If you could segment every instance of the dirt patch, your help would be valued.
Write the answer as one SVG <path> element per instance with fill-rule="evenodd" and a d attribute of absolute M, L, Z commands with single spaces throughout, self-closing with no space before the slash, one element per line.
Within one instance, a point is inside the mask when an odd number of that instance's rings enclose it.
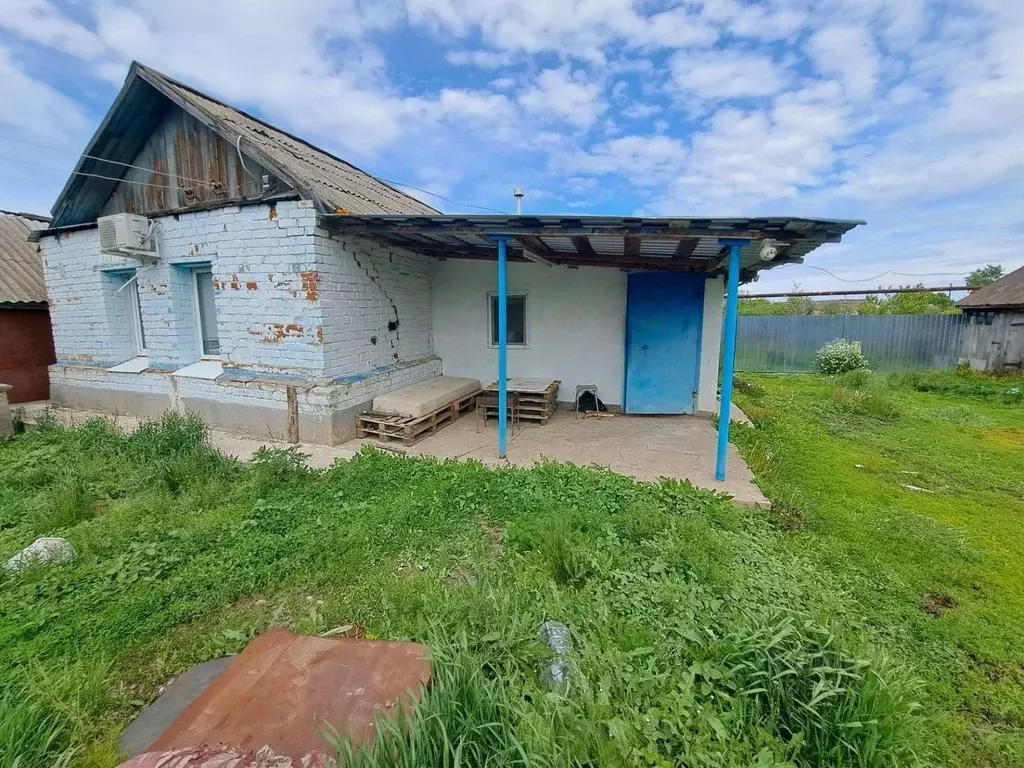
<path fill-rule="evenodd" d="M 484 529 L 491 546 L 491 551 L 496 558 L 500 558 L 503 551 L 504 533 L 504 529 L 496 526 L 485 525 Z"/>
<path fill-rule="evenodd" d="M 1012 449 L 1024 449 L 1024 427 L 1010 427 L 1008 428 L 986 430 L 984 434 L 984 439 L 990 443 L 1000 447 Z"/>
<path fill-rule="evenodd" d="M 931 596 L 921 608 L 927 614 L 935 618 L 939 618 L 956 606 L 956 602 L 951 596 L 944 594 L 937 594 Z"/>

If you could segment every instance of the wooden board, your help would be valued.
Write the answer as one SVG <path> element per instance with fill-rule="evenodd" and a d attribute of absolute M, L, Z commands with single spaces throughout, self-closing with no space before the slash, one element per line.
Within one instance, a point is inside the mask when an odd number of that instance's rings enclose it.
<path fill-rule="evenodd" d="M 367 412 L 357 416 L 357 437 L 373 435 L 380 441 L 401 440 L 403 445 L 407 447 L 432 434 L 473 409 L 476 397 L 480 391 L 462 397 L 428 414 L 416 418 L 398 415 Z"/>
<path fill-rule="evenodd" d="M 541 424 L 547 423 L 557 406 L 557 397 L 560 384 L 560 380 L 554 380 L 541 392 L 516 390 L 509 388 L 510 392 L 517 392 L 519 401 L 518 415 L 521 420 L 537 421 Z M 491 394 L 496 393 L 498 389 L 496 381 L 482 391 Z M 497 419 L 497 407 L 490 406 L 486 415 L 487 419 L 493 416 Z"/>

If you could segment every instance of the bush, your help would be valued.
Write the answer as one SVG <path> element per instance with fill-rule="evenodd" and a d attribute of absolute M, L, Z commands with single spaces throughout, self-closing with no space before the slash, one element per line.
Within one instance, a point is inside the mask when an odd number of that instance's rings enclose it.
<path fill-rule="evenodd" d="M 837 339 L 822 347 L 816 354 L 816 359 L 820 373 L 832 375 L 854 370 L 867 368 L 868 364 L 859 341 L 848 342 L 844 339 Z"/>

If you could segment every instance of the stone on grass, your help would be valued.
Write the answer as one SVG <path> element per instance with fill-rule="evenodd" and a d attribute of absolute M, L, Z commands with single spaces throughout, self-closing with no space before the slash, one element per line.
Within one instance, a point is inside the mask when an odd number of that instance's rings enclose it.
<path fill-rule="evenodd" d="M 54 537 L 44 537 L 38 539 L 13 556 L 4 564 L 4 569 L 8 571 L 22 571 L 34 565 L 53 565 L 67 563 L 74 560 L 75 552 L 70 542 L 64 538 Z"/>

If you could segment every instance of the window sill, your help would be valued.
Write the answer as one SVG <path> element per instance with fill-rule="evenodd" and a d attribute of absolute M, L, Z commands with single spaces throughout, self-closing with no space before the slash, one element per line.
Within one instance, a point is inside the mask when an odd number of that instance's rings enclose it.
<path fill-rule="evenodd" d="M 223 368 L 221 360 L 202 360 L 184 367 L 173 372 L 172 375 L 182 377 L 211 380 L 215 379 L 223 373 Z"/>
<path fill-rule="evenodd" d="M 107 369 L 107 372 L 124 373 L 141 373 L 149 368 L 149 364 L 148 357 L 144 356 L 139 356 Z"/>

